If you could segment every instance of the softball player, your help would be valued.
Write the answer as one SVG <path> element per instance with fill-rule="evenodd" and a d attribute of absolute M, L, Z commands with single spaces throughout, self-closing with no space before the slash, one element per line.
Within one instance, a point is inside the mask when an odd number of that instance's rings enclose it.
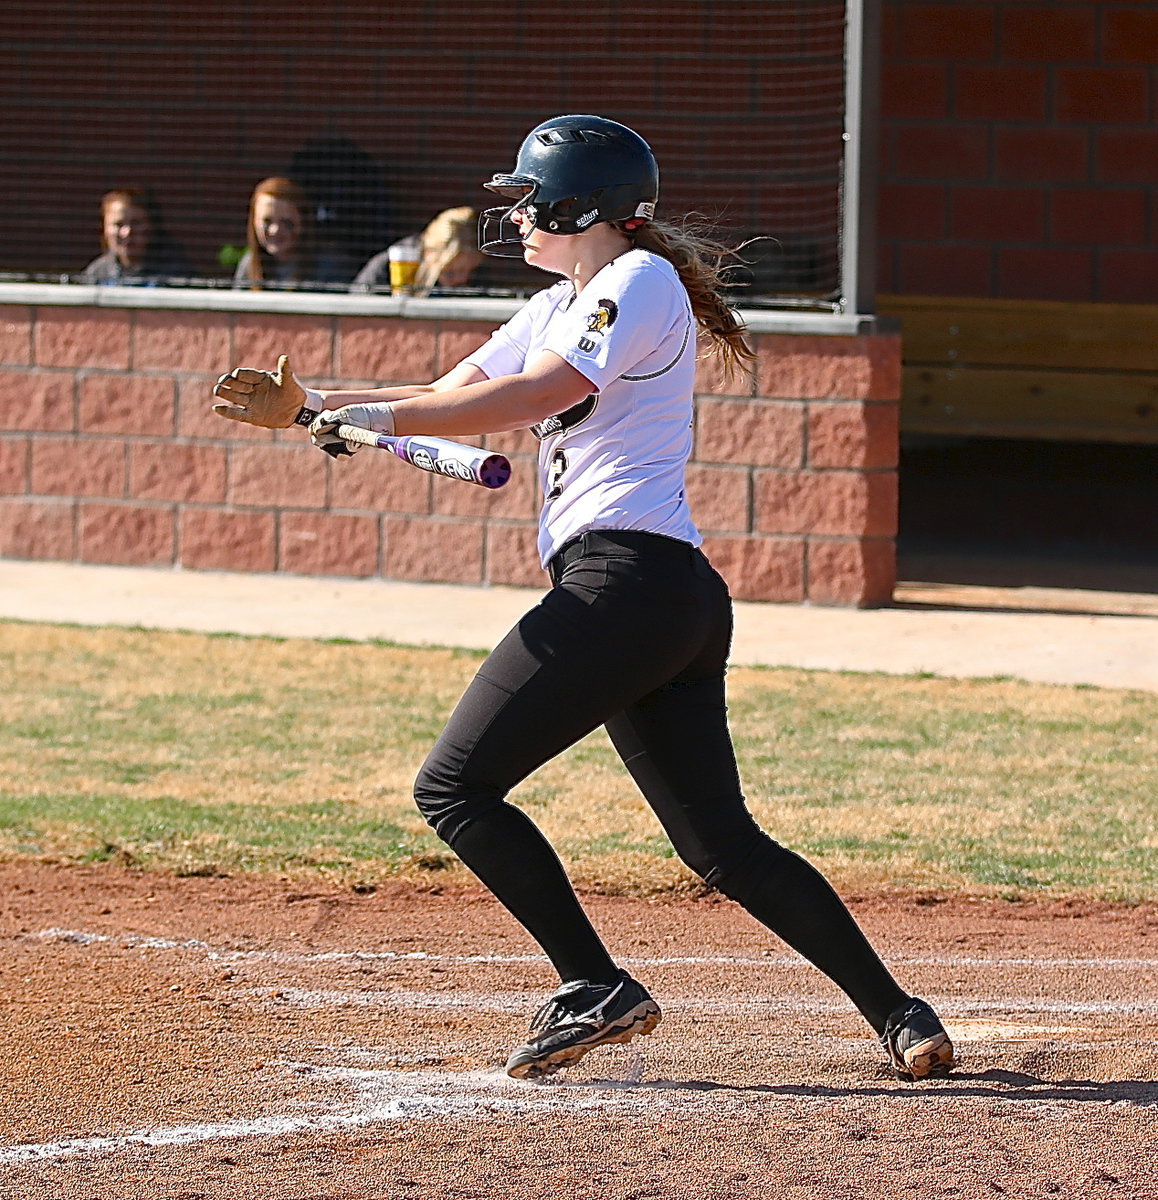
<path fill-rule="evenodd" d="M 469 435 L 530 428 L 540 441 L 539 469 L 543 493 L 538 550 L 554 586 L 492 652 L 464 694 L 416 779 L 415 799 L 430 824 L 543 948 L 562 980 L 506 1063 L 513 1077 L 539 1077 L 574 1063 L 595 1046 L 652 1032 L 661 1009 L 642 984 L 617 966 L 582 909 L 557 856 L 526 813 L 506 801 L 510 789 L 601 724 L 686 865 L 747 910 L 842 987 L 878 1035 L 896 1072 L 910 1079 L 945 1073 L 954 1061 L 951 1042 L 929 1004 L 906 993 L 886 969 L 837 895 L 815 868 L 760 830 L 745 805 L 726 717 L 724 680 L 732 629 L 731 601 L 725 584 L 702 553 L 685 494 L 684 475 L 691 448 L 697 334 L 734 370 L 752 357 L 740 322 L 719 290 L 727 249 L 685 227 L 654 221 L 658 168 L 647 142 L 625 126 L 597 116 L 567 115 L 543 122 L 524 139 L 514 169 L 485 185 L 507 202 L 481 217 L 480 246 L 486 253 L 513 254 L 560 277 L 446 375 L 428 386 L 320 393 L 304 391 L 289 372 L 234 371 L 217 384 L 222 415 L 261 424 L 289 425 L 302 406 L 324 410 L 309 427 L 314 442 L 332 453 L 348 450 L 334 431 L 342 421 L 390 434 Z"/>

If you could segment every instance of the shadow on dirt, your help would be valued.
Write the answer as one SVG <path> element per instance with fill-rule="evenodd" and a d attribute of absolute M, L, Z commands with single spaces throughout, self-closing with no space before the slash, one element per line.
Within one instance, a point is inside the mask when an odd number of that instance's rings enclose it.
<path fill-rule="evenodd" d="M 900 1080 L 879 1085 L 843 1086 L 792 1084 L 732 1084 L 718 1081 L 657 1079 L 635 1083 L 607 1080 L 597 1080 L 569 1083 L 564 1086 L 603 1089 L 610 1086 L 638 1091 L 679 1090 L 693 1092 L 725 1092 L 789 1097 L 926 1099 L 931 1098 L 984 1098 L 1015 1101 L 1036 1100 L 1158 1105 L 1158 1081 L 1133 1079 L 1109 1081 L 1059 1078 L 1053 1079 L 998 1068 L 976 1073 L 957 1071 L 947 1079 L 924 1084 L 910 1084 Z"/>

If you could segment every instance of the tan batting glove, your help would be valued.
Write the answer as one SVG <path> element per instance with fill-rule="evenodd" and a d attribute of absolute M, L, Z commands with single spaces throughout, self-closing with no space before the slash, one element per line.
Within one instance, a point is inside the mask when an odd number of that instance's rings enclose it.
<path fill-rule="evenodd" d="M 315 411 L 323 407 L 319 393 L 304 388 L 295 378 L 286 355 L 279 356 L 276 373 L 250 368 L 240 367 L 220 377 L 212 392 L 224 402 L 213 405 L 213 411 L 225 418 L 271 429 L 287 428 L 295 423 L 295 419 L 311 398 L 315 401 L 311 406 Z"/>

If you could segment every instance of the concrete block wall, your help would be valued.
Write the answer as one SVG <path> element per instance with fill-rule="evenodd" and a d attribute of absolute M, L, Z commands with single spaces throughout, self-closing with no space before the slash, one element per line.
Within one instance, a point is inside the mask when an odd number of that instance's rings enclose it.
<path fill-rule="evenodd" d="M 536 443 L 527 432 L 490 437 L 486 443 L 512 457 L 512 483 L 496 493 L 425 474 L 373 451 L 336 463 L 312 448 L 299 430 L 271 432 L 224 421 L 211 412 L 211 387 L 220 372 L 241 364 L 271 367 L 286 352 L 300 378 L 317 386 L 382 384 L 435 377 L 487 337 L 496 322 L 286 313 L 0 304 L 0 557 L 98 563 L 535 586 L 546 582 L 535 555 Z M 700 372 L 689 496 L 709 554 L 739 599 L 858 606 L 887 604 L 895 582 L 900 337 L 893 333 L 856 334 L 757 333 L 758 369 L 744 385 L 725 382 L 710 366 Z"/>

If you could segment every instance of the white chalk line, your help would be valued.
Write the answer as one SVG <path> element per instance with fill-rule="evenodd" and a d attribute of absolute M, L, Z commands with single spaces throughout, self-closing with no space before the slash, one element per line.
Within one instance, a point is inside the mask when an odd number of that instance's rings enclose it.
<path fill-rule="evenodd" d="M 41 1143 L 0 1146 L 0 1167 L 114 1153 L 141 1147 L 165 1147 L 246 1138 L 325 1133 L 391 1122 L 556 1114 L 573 1115 L 598 1111 L 619 1115 L 637 1113 L 650 1117 L 669 1112 L 701 1112 L 705 1107 L 750 1110 L 756 1098 L 744 1089 L 693 1090 L 678 1081 L 656 1080 L 643 1084 L 643 1059 L 633 1051 L 625 1064 L 623 1080 L 574 1081 L 557 1077 L 537 1085 L 512 1080 L 499 1070 L 460 1072 L 322 1066 L 301 1062 L 282 1063 L 283 1069 L 317 1083 L 343 1083 L 355 1093 L 353 1103 L 326 1111 L 294 1115 L 275 1115 L 140 1129 L 119 1135 L 65 1139 Z M 832 1103 L 832 1097 L 770 1091 L 760 1095 L 760 1103 L 819 1109 Z M 1009 1101 L 1025 1108 L 1043 1107 L 1053 1111 L 1065 1104 L 1056 1099 L 1019 1096 Z M 344 1047 L 347 1058 L 380 1059 L 379 1049 Z M 949 1098 L 932 1092 L 921 1098 L 927 1103 Z"/>
<path fill-rule="evenodd" d="M 482 954 L 470 955 L 423 952 L 357 951 L 298 952 L 263 950 L 240 950 L 217 947 L 198 939 L 177 940 L 129 934 L 102 934 L 86 931 L 51 927 L 25 936 L 40 940 L 68 942 L 84 945 L 107 944 L 126 948 L 197 951 L 211 961 L 227 962 L 248 960 L 284 963 L 335 962 L 426 962 L 464 965 L 479 964 L 509 965 L 547 962 L 542 954 L 506 955 Z M 953 967 L 976 966 L 1001 969 L 1132 970 L 1158 970 L 1158 959 L 1093 957 L 1013 957 L 892 955 L 890 961 L 906 966 Z M 764 955 L 752 957 L 722 955 L 704 956 L 625 957 L 619 960 L 625 965 L 643 967 L 682 966 L 725 966 L 729 965 L 816 969 L 799 955 Z"/>
<path fill-rule="evenodd" d="M 365 990 L 353 991 L 283 987 L 272 993 L 267 989 L 250 989 L 256 996 L 306 1008 L 343 1007 L 364 1007 L 385 1010 L 461 1010 L 509 1013 L 522 1011 L 541 998 L 540 994 L 523 992 L 493 993 L 398 990 Z M 979 1017 L 1001 1014 L 1046 1014 L 1062 1016 L 1158 1016 L 1158 1000 L 1103 1000 L 1045 1001 L 1030 997 L 1002 997 L 999 1002 L 986 999 L 971 1000 L 954 997 L 944 1003 L 956 1015 Z M 668 1013 L 683 1012 L 721 1016 L 749 1013 L 776 1014 L 798 1014 L 804 1005 L 811 1014 L 849 1015 L 847 1000 L 817 996 L 761 994 L 742 998 L 728 998 L 663 996 L 660 1004 Z"/>
<path fill-rule="evenodd" d="M 628 1080 L 569 1086 L 564 1080 L 546 1087 L 523 1084 L 497 1072 L 409 1072 L 385 1069 L 321 1067 L 306 1063 L 283 1063 L 287 1070 L 320 1082 L 337 1082 L 353 1087 L 356 1103 L 326 1112 L 296 1115 L 271 1115 L 245 1119 L 140 1129 L 116 1136 L 91 1137 L 0 1147 L 0 1167 L 62 1159 L 81 1155 L 105 1154 L 138 1147 L 163 1147 L 251 1137 L 276 1137 L 296 1133 L 322 1133 L 402 1120 L 417 1121 L 446 1117 L 475 1117 L 482 1113 L 514 1115 L 600 1110 L 661 1112 L 674 1106 L 675 1094 L 666 1097 L 631 1092 L 641 1073 L 637 1055 L 628 1065 Z"/>
<path fill-rule="evenodd" d="M 0 1168 L 86 1156 L 106 1155 L 142 1147 L 165 1147 L 248 1138 L 270 1138 L 302 1133 L 321 1134 L 399 1121 L 415 1122 L 439 1118 L 464 1119 L 601 1112 L 619 1115 L 636 1113 L 651 1117 L 664 1113 L 701 1111 L 706 1107 L 750 1110 L 756 1098 L 745 1090 L 688 1090 L 683 1083 L 660 1079 L 643 1083 L 643 1057 L 635 1050 L 628 1055 L 621 1080 L 573 1081 L 558 1076 L 539 1085 L 514 1081 L 499 1070 L 459 1072 L 324 1066 L 303 1062 L 282 1062 L 283 1070 L 321 1084 L 340 1083 L 354 1091 L 354 1102 L 330 1110 L 292 1115 L 268 1115 L 213 1122 L 144 1128 L 113 1136 L 96 1136 L 0 1147 Z M 832 1103 L 832 1097 L 770 1091 L 760 1095 L 760 1103 L 819 1109 Z M 1043 1107 L 1053 1112 L 1066 1103 L 1057 1099 L 1020 1096 L 1009 1101 L 1025 1108 Z M 382 1053 L 379 1048 L 342 1047 L 347 1058 L 379 1061 Z M 926 1103 L 947 1099 L 932 1092 L 921 1098 Z"/>
<path fill-rule="evenodd" d="M 152 950 L 192 950 L 213 962 L 252 961 L 289 965 L 352 960 L 411 961 L 456 964 L 544 962 L 540 956 L 475 956 L 435 954 L 424 952 L 296 952 L 227 950 L 197 939 L 175 940 L 129 934 L 111 935 L 53 927 L 28 936 L 77 944 Z M 483 1011 L 517 1014 L 542 999 L 537 992 L 471 993 L 459 991 L 313 989 L 287 986 L 273 989 L 250 989 L 250 994 L 275 1002 L 307 1007 L 361 1007 L 395 1011 L 408 1007 L 417 1010 Z M 1107 1017 L 1120 1016 L 1158 1016 L 1158 1000 L 1138 999 L 1059 1000 L 1007 995 L 1000 998 L 945 997 L 943 1005 L 956 1016 L 982 1018 L 1031 1015 Z M 847 1002 L 822 996 L 789 996 L 771 993 L 719 1001 L 704 997 L 664 996 L 663 1007 L 670 1012 L 691 1011 L 708 1015 L 798 1013 L 804 1003 L 810 1012 L 837 1015 L 847 1014 Z M 1043 958 L 983 959 L 946 957 L 896 959 L 901 965 L 929 965 L 953 968 L 965 965 L 1003 966 L 1012 969 L 1043 968 L 1136 970 L 1158 965 L 1154 959 L 1064 959 Z M 632 966 L 708 965 L 785 966 L 811 965 L 799 957 L 778 959 L 719 956 L 692 958 L 638 958 L 622 960 Z"/>

